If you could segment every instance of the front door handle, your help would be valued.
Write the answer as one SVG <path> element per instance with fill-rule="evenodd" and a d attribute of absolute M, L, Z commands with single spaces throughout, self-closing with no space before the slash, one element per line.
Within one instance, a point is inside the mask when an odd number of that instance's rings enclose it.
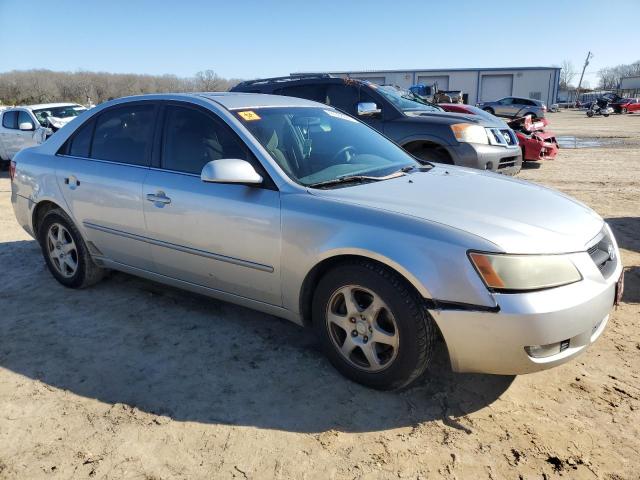
<path fill-rule="evenodd" d="M 161 191 L 156 192 L 158 193 L 152 194 L 147 194 L 146 197 L 147 200 L 153 202 L 155 206 L 162 208 L 163 206 L 171 203 L 171 199 L 165 195 L 165 193 Z"/>
<path fill-rule="evenodd" d="M 72 175 L 64 178 L 64 183 L 69 186 L 70 189 L 74 189 L 80 185 L 80 181 L 74 176 Z"/>

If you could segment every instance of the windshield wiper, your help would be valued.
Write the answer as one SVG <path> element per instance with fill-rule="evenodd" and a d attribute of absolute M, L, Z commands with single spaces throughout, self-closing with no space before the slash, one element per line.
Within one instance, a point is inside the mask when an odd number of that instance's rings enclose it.
<path fill-rule="evenodd" d="M 388 175 L 379 177 L 378 176 L 356 175 L 347 175 L 328 180 L 307 185 L 309 188 L 318 188 L 337 185 L 346 183 L 372 181 L 380 181 L 400 177 L 406 175 L 404 168 Z"/>

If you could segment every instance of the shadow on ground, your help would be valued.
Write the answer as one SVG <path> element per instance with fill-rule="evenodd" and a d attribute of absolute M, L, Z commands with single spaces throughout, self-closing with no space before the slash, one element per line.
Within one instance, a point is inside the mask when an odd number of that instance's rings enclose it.
<path fill-rule="evenodd" d="M 540 163 L 542 162 L 531 161 L 527 161 L 522 163 L 522 169 L 525 170 L 529 170 L 540 169 L 542 164 Z"/>
<path fill-rule="evenodd" d="M 97 399 L 108 404 L 126 404 L 142 411 L 168 416 L 174 420 L 241 425 L 300 432 L 319 432 L 331 429 L 354 432 L 383 430 L 438 419 L 455 428 L 467 430 L 453 418 L 481 409 L 496 400 L 511 384 L 514 377 L 451 373 L 443 345 L 426 380 L 403 392 L 380 392 L 362 387 L 343 378 L 332 368 L 317 349 L 310 333 L 289 322 L 243 308 L 177 290 L 130 276 L 116 273 L 95 287 L 81 291 L 66 289 L 58 284 L 45 269 L 37 244 L 32 241 L 0 243 L 1 283 L 0 302 L 4 313 L 0 328 L 0 367 L 78 395 Z"/>
<path fill-rule="evenodd" d="M 622 248 L 640 253 L 640 235 L 637 233 L 640 232 L 640 217 L 618 217 L 616 218 L 607 218 L 606 221 L 613 231 L 619 247 Z"/>
<path fill-rule="evenodd" d="M 620 248 L 640 253 L 640 237 L 637 232 L 640 232 L 640 217 L 621 217 L 619 218 L 610 218 L 606 219 L 614 233 L 617 241 Z M 628 303 L 640 303 L 640 266 L 634 265 L 625 268 L 625 286 L 622 301 Z"/>

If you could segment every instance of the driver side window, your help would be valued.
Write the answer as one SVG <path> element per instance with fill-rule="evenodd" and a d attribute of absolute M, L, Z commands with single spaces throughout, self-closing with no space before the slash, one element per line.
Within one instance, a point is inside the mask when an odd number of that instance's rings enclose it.
<path fill-rule="evenodd" d="M 248 150 L 230 129 L 220 121 L 215 120 L 212 116 L 194 108 L 170 106 L 166 110 L 163 134 L 162 158 L 161 163 L 164 169 L 200 175 L 205 164 L 214 160 L 234 158 L 250 161 Z"/>

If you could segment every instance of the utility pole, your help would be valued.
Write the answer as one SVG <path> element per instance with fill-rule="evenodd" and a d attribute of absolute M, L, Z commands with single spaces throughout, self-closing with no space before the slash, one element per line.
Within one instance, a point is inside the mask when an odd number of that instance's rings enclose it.
<path fill-rule="evenodd" d="M 578 86 L 576 90 L 576 103 L 579 99 L 579 93 L 584 74 L 587 67 L 591 58 L 593 58 L 593 54 L 589 51 L 586 57 L 585 61 L 581 75 Z"/>

